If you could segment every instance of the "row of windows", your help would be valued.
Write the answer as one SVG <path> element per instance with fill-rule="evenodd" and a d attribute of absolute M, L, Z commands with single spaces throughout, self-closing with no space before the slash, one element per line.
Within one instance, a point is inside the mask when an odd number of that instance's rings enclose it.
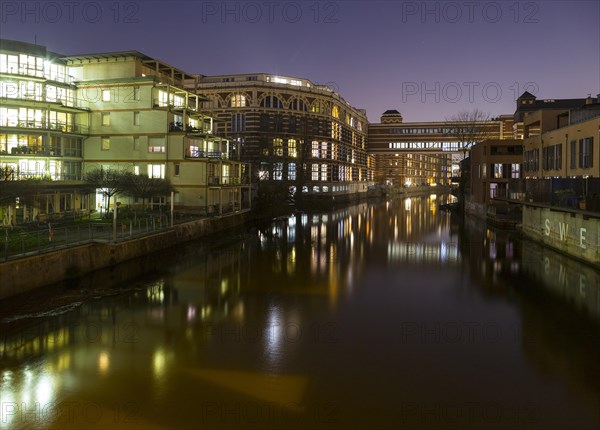
<path fill-rule="evenodd" d="M 21 155 L 36 155 L 55 156 L 78 157 L 82 157 L 82 139 L 78 138 L 61 136 L 52 136 L 48 137 L 40 135 L 12 134 L 6 134 L 2 133 L 0 136 L 0 154 Z"/>
<path fill-rule="evenodd" d="M 54 180 L 81 180 L 82 163 L 74 161 L 48 160 L 23 159 L 15 162 L 0 163 L 0 168 L 5 176 L 6 180 L 40 179 L 44 179 L 48 178 Z"/>
<path fill-rule="evenodd" d="M 67 131 L 77 131 L 74 127 L 74 115 L 70 113 L 61 112 L 43 109 L 22 108 L 6 108 L 2 107 L 0 110 L 0 126 L 7 127 L 38 128 L 51 129 Z"/>
<path fill-rule="evenodd" d="M 16 74 L 44 78 L 51 80 L 68 83 L 73 83 L 73 78 L 66 73 L 66 66 L 49 62 L 45 58 L 24 54 L 0 54 L 0 73 Z"/>
<path fill-rule="evenodd" d="M 166 148 L 165 137 L 149 136 L 147 149 L 149 153 L 166 153 Z M 101 151 L 109 151 L 111 148 L 111 138 L 108 136 L 101 136 Z M 140 149 L 139 136 L 133 136 L 133 150 L 137 151 Z"/>
<path fill-rule="evenodd" d="M 363 173 L 362 169 L 349 166 L 337 166 L 326 164 L 310 164 L 310 177 L 312 181 L 344 181 L 361 180 Z M 283 180 L 285 177 L 288 180 L 293 181 L 297 179 L 297 163 L 283 163 L 279 162 L 272 164 L 272 180 Z M 258 173 L 259 180 L 270 180 L 271 174 L 266 165 Z"/>
<path fill-rule="evenodd" d="M 393 127 L 389 129 L 389 134 L 446 134 L 450 134 L 452 130 L 451 128 L 443 127 L 413 128 Z"/>
<path fill-rule="evenodd" d="M 593 144 L 593 137 L 588 137 L 579 140 L 579 143 L 575 140 L 570 141 L 569 148 L 569 167 L 572 169 L 580 168 L 584 169 L 593 167 L 593 157 L 594 153 Z M 563 165 L 562 160 L 562 143 L 555 145 L 543 147 L 541 164 L 542 170 L 561 170 Z M 525 152 L 525 159 L 524 170 L 530 172 L 537 172 L 540 166 L 539 159 L 540 152 L 539 149 L 533 149 Z"/>
<path fill-rule="evenodd" d="M 59 102 L 65 105 L 74 106 L 74 91 L 70 88 L 58 87 L 54 85 L 44 84 L 32 81 L 2 81 L 0 84 L 0 98 L 40 101 L 53 102 Z"/>
<path fill-rule="evenodd" d="M 264 97 L 260 103 L 260 107 L 266 108 L 284 109 L 284 103 L 279 97 L 270 95 Z M 229 107 L 239 108 L 248 106 L 249 104 L 247 96 L 242 94 L 235 94 L 230 97 L 229 102 Z M 309 110 L 307 105 L 302 99 L 294 98 L 288 102 L 288 109 L 295 110 L 306 112 Z M 345 114 L 345 120 L 346 124 L 361 131 L 363 128 L 363 123 L 351 115 Z M 310 111 L 313 113 L 325 113 L 327 109 L 326 103 L 321 101 L 315 101 L 310 107 Z M 334 105 L 331 110 L 331 115 L 338 120 L 340 117 L 340 109 Z"/>

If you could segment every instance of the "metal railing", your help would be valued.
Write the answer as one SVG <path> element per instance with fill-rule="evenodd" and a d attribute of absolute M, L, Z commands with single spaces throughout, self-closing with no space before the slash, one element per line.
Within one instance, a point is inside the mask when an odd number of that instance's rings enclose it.
<path fill-rule="evenodd" d="M 0 254 L 3 261 L 54 251 L 63 248 L 71 247 L 96 242 L 120 242 L 170 228 L 169 219 L 166 214 L 132 220 L 117 221 L 115 233 L 113 223 L 101 222 L 93 222 L 62 226 L 51 224 L 44 227 L 29 225 L 3 229 L 0 233 Z"/>

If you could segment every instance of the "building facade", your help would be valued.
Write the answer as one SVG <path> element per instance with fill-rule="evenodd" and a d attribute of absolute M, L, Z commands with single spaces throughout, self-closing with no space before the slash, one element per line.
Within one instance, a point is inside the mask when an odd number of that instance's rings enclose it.
<path fill-rule="evenodd" d="M 595 177 L 600 177 L 600 152 L 599 148 L 600 134 L 600 94 L 595 98 L 543 101 L 536 110 L 523 112 L 524 158 L 524 175 L 525 179 Z"/>
<path fill-rule="evenodd" d="M 168 178 L 176 190 L 174 206 L 179 209 L 193 210 L 199 208 L 211 213 L 220 213 L 249 207 L 249 195 L 247 188 L 249 173 L 248 166 L 238 160 L 228 141 L 213 134 L 213 118 L 202 113 L 199 96 L 184 89 L 185 82 L 196 77 L 136 51 L 63 57 L 78 83 L 79 90 L 92 112 L 89 138 L 85 142 L 85 171 L 102 168 L 109 168 L 138 174 L 142 173 L 154 178 Z M 163 199 L 151 203 L 166 204 Z"/>
<path fill-rule="evenodd" d="M 431 122 L 404 122 L 401 114 L 396 110 L 388 110 L 382 115 L 380 123 L 369 123 L 369 153 L 375 157 L 375 179 L 377 183 L 382 184 L 406 186 L 434 184 L 449 185 L 453 177 L 458 176 L 457 167 L 458 161 L 469 148 L 463 147 L 477 138 L 469 136 L 468 130 L 472 128 L 474 133 L 487 139 L 501 139 L 512 138 L 512 116 L 505 115 L 491 121 L 481 121 L 465 128 L 461 123 L 447 121 Z"/>
<path fill-rule="evenodd" d="M 523 141 L 519 139 L 508 139 L 502 140 L 496 139 L 483 141 L 472 148 L 470 154 L 470 200 L 475 203 L 489 204 L 491 199 L 498 198 L 515 198 L 509 194 L 509 181 L 522 179 L 523 148 Z"/>
<path fill-rule="evenodd" d="M 19 201 L 2 203 L 4 224 L 41 219 L 52 214 L 108 208 L 100 189 L 90 193 L 84 180 L 86 173 L 100 168 L 169 179 L 175 189 L 174 205 L 177 209 L 219 213 L 249 208 L 249 166 L 239 161 L 229 141 L 213 134 L 213 119 L 201 112 L 200 96 L 184 89 L 184 83 L 197 78 L 160 61 L 135 51 L 71 56 L 62 56 L 47 52 L 45 48 L 37 45 L 2 40 L 0 57 L 0 166 L 7 182 L 36 178 L 34 198 L 25 208 Z M 165 196 L 151 199 L 151 204 L 166 204 Z"/>
<path fill-rule="evenodd" d="M 45 47 L 16 41 L 0 40 L 0 163 L 3 198 L 0 206 L 1 224 L 12 225 L 25 221 L 43 218 L 45 214 L 82 211 L 88 210 L 90 204 L 81 186 L 83 157 L 83 142 L 89 133 L 90 111 L 78 98 L 77 88 L 65 62 L 59 55 L 47 51 Z M 11 181 L 26 181 L 27 186 L 36 188 L 25 190 L 28 198 L 21 197 L 8 201 Z"/>
<path fill-rule="evenodd" d="M 194 83 L 196 93 L 207 97 L 204 106 L 217 121 L 217 132 L 230 140 L 236 152 L 246 161 L 252 163 L 254 180 L 281 184 L 289 187 L 292 192 L 300 192 L 307 197 L 328 199 L 333 198 L 352 198 L 366 193 L 368 185 L 373 181 L 372 160 L 367 157 L 367 119 L 365 111 L 353 107 L 329 87 L 317 85 L 305 79 L 285 77 L 266 74 L 244 74 L 246 75 L 202 76 Z"/>

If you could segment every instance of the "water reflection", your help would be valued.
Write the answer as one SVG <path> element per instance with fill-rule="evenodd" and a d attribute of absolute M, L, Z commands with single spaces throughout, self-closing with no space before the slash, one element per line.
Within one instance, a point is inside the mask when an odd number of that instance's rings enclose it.
<path fill-rule="evenodd" d="M 3 321 L 0 353 L 2 368 L 2 428 L 185 428 L 195 425 L 211 428 L 483 428 L 592 427 L 599 419 L 600 367 L 597 340 L 600 330 L 600 279 L 598 271 L 506 233 L 498 232 L 438 209 L 447 200 L 445 196 L 411 197 L 379 204 L 364 203 L 326 213 L 298 213 L 208 247 L 203 241 L 157 256 L 149 266 L 162 267 L 160 274 L 129 281 L 129 292 L 87 301 L 56 315 Z"/>

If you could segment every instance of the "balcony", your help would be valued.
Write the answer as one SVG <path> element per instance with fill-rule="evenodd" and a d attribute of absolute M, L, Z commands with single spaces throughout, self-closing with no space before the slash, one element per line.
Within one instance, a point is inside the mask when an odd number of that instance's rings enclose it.
<path fill-rule="evenodd" d="M 61 156 L 59 148 L 55 147 L 45 147 L 41 145 L 33 145 L 29 146 L 22 145 L 10 148 L 10 152 L 6 151 L 0 151 L 0 155 L 22 156 L 22 155 L 45 156 Z M 78 156 L 81 157 L 81 155 Z"/>
<path fill-rule="evenodd" d="M 202 149 L 198 148 L 186 148 L 185 154 L 185 158 L 190 158 L 194 159 L 195 158 L 213 160 L 211 161 L 218 160 L 229 160 L 228 154 L 223 152 L 217 151 L 206 151 Z"/>
<path fill-rule="evenodd" d="M 216 176 L 212 175 L 208 177 L 208 186 L 235 186 L 243 184 L 243 180 L 239 177 L 227 176 Z"/>
<path fill-rule="evenodd" d="M 64 133 L 79 134 L 87 134 L 89 130 L 89 126 L 80 124 L 66 124 L 58 122 L 52 122 L 48 123 L 44 121 L 26 120 L 9 121 L 4 124 L 1 124 L 0 127 L 28 129 L 47 130 L 60 131 Z"/>

